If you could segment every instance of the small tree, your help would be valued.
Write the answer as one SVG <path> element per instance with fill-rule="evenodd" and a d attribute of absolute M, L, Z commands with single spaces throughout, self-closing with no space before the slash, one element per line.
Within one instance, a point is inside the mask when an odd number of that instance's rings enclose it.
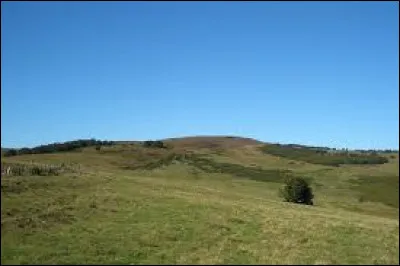
<path fill-rule="evenodd" d="M 299 204 L 313 205 L 313 201 L 312 200 L 314 196 L 312 192 L 312 189 L 304 178 L 296 177 L 291 177 L 285 180 L 285 185 L 280 191 L 281 196 L 283 197 L 286 202 L 298 203 Z"/>

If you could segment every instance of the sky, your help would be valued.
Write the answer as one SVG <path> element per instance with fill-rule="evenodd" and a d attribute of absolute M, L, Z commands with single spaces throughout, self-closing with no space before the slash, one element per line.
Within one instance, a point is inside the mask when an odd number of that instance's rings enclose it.
<path fill-rule="evenodd" d="M 199 135 L 231 135 L 249 137 L 268 142 L 292 143 L 354 149 L 399 148 L 399 2 L 128 2 L 7 2 L 1 1 L 1 146 L 10 148 L 31 147 L 42 144 L 88 138 L 107 140 L 140 140 Z"/>

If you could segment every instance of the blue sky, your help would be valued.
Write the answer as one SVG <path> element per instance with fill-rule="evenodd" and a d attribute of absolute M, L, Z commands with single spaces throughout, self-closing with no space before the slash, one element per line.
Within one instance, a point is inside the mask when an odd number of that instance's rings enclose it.
<path fill-rule="evenodd" d="M 116 2 L 1 2 L 1 146 L 6 147 L 29 147 L 46 143 L 84 138 L 94 138 L 112 140 L 140 140 L 193 135 L 236 135 L 256 138 L 264 141 L 355 148 L 399 148 L 399 5 L 395 2 Z"/>

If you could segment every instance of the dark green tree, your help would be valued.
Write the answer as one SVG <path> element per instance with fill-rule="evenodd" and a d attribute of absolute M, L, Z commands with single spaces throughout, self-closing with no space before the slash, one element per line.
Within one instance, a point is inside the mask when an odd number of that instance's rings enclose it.
<path fill-rule="evenodd" d="M 286 202 L 298 203 L 299 204 L 313 205 L 313 200 L 314 196 L 312 192 L 312 189 L 308 183 L 304 178 L 296 177 L 290 177 L 285 180 L 285 186 L 281 189 L 280 193 L 283 198 Z"/>

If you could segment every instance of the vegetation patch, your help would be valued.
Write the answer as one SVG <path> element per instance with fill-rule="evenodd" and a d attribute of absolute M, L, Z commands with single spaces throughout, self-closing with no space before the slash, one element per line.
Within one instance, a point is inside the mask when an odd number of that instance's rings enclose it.
<path fill-rule="evenodd" d="M 199 155 L 193 154 L 181 154 L 171 153 L 164 156 L 160 159 L 154 159 L 148 162 L 131 166 L 125 166 L 124 169 L 137 170 L 143 169 L 147 170 L 151 170 L 165 166 L 167 166 L 175 162 L 183 163 L 189 165 L 206 173 L 217 173 L 228 174 L 242 178 L 246 178 L 258 181 L 282 183 L 285 177 L 293 175 L 292 171 L 276 169 L 270 170 L 263 169 L 259 167 L 248 167 L 236 164 L 217 162 Z M 311 177 L 306 177 L 307 180 L 311 181 Z"/>
<path fill-rule="evenodd" d="M 69 151 L 76 150 L 80 148 L 95 146 L 108 146 L 113 145 L 113 141 L 104 141 L 93 139 L 84 139 L 80 140 L 77 140 L 60 143 L 54 143 L 45 145 L 41 145 L 33 148 L 11 149 L 5 151 L 4 156 L 8 157 L 26 154 L 42 154 L 47 153 L 64 152 Z"/>
<path fill-rule="evenodd" d="M 280 170 L 278 169 L 268 170 L 257 167 L 248 167 L 236 164 L 216 162 L 216 161 L 198 156 L 188 156 L 186 161 L 188 164 L 193 166 L 207 173 L 219 173 L 228 174 L 242 178 L 246 178 L 258 181 L 269 182 L 283 182 L 284 178 L 293 174 L 290 170 Z"/>
<path fill-rule="evenodd" d="M 142 156 L 135 158 L 136 160 L 128 165 L 123 166 L 124 169 L 131 170 L 151 170 L 172 164 L 175 161 L 182 161 L 181 156 L 180 154 L 172 153 L 159 153 L 155 154 L 145 153 L 141 153 Z"/>
<path fill-rule="evenodd" d="M 325 165 L 332 166 L 339 166 L 342 164 L 383 164 L 389 162 L 387 158 L 379 155 L 373 152 L 369 153 L 359 153 L 344 151 L 340 151 L 315 147 L 310 147 L 299 145 L 290 145 L 271 144 L 261 147 L 261 151 L 268 154 L 285 158 L 293 160 L 301 161 L 309 163 Z"/>
<path fill-rule="evenodd" d="M 161 141 L 154 141 L 148 140 L 143 142 L 143 146 L 147 148 L 166 148 L 165 144 Z"/>
<path fill-rule="evenodd" d="M 359 198 L 359 202 L 368 202 L 366 201 L 375 202 L 379 202 L 391 207 L 399 208 L 399 176 L 389 176 L 383 177 L 379 176 L 362 176 L 355 180 L 350 180 L 348 181 L 355 185 L 352 187 L 357 190 L 360 194 Z"/>
<path fill-rule="evenodd" d="M 32 164 L 12 163 L 5 163 L 1 162 L 1 171 L 2 175 L 13 176 L 56 176 L 66 172 L 76 172 L 76 168 L 71 165 L 67 165 L 63 163 L 58 165 L 40 164 L 36 164 L 30 163 Z"/>

